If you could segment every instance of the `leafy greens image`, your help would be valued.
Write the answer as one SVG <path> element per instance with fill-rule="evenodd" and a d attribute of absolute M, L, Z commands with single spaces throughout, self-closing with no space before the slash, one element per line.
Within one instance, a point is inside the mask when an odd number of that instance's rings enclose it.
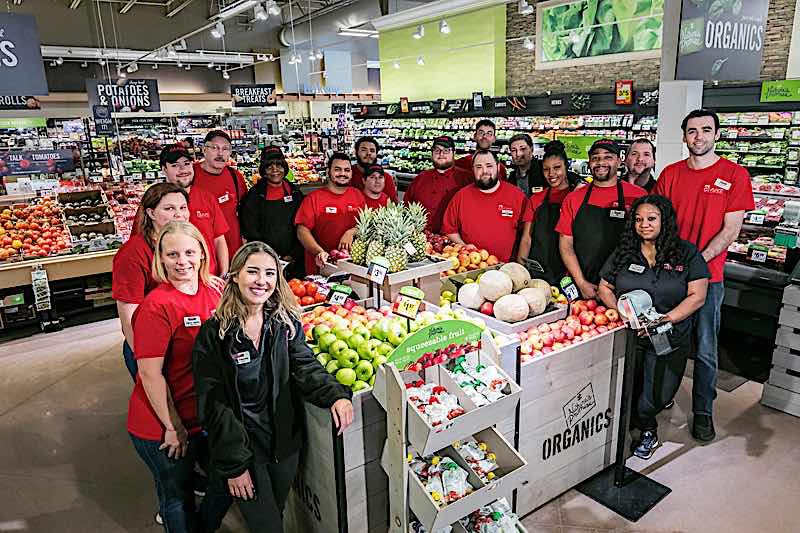
<path fill-rule="evenodd" d="M 542 41 L 541 59 L 545 62 L 559 61 L 572 59 L 660 49 L 662 40 L 662 24 L 664 0 L 581 0 L 544 8 L 540 9 Z"/>

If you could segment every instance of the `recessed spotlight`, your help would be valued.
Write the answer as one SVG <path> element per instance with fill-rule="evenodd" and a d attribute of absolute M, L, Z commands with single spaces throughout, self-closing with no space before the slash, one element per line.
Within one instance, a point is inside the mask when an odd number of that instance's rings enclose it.
<path fill-rule="evenodd" d="M 417 64 L 420 66 L 425 66 L 425 64 L 423 56 L 419 56 L 417 59 Z"/>
<path fill-rule="evenodd" d="M 444 34 L 448 34 L 452 31 L 451 30 L 446 20 L 442 19 L 439 24 L 439 29 L 440 33 Z"/>
<path fill-rule="evenodd" d="M 526 49 L 531 50 L 535 49 L 534 48 L 534 44 L 531 38 L 529 37 L 525 37 L 523 41 L 523 45 Z"/>

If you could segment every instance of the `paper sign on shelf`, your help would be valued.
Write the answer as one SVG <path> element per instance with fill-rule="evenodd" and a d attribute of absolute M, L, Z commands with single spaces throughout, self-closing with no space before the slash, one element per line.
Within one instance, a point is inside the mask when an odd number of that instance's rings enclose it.
<path fill-rule="evenodd" d="M 329 303 L 339 305 L 343 305 L 352 292 L 351 288 L 347 286 L 338 284 L 332 286 L 329 293 L 327 297 Z"/>

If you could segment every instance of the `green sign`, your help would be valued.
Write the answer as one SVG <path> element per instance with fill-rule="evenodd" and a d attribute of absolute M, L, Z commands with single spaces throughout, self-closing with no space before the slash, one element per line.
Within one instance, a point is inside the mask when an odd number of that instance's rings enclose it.
<path fill-rule="evenodd" d="M 481 329 L 473 323 L 460 320 L 446 320 L 431 325 L 421 329 L 406 338 L 394 351 L 388 359 L 388 362 L 393 364 L 399 369 L 406 369 L 412 364 L 422 361 L 427 354 L 432 354 L 440 350 L 444 350 L 452 344 L 460 346 L 470 342 L 479 341 L 481 337 Z"/>
<path fill-rule="evenodd" d="M 567 156 L 571 159 L 588 160 L 588 150 L 594 142 L 603 138 L 599 136 L 565 136 L 558 135 L 557 139 L 564 143 Z"/>
<path fill-rule="evenodd" d="M 794 79 L 792 80 L 766 81 L 762 82 L 761 98 L 760 99 L 761 102 L 795 102 L 800 101 L 800 80 Z"/>
<path fill-rule="evenodd" d="M 0 118 L 0 129 L 23 128 L 41 128 L 46 127 L 46 118 Z"/>

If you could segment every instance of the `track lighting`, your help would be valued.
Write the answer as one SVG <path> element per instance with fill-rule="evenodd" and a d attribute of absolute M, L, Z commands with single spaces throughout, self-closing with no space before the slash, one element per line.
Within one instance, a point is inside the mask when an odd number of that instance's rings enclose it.
<path fill-rule="evenodd" d="M 127 75 L 125 71 L 120 67 L 118 67 L 117 72 L 117 74 L 118 78 L 122 78 L 123 79 L 127 77 Z"/>
<path fill-rule="evenodd" d="M 101 66 L 105 66 L 106 62 L 105 59 L 101 58 L 98 60 L 98 64 Z"/>
<path fill-rule="evenodd" d="M 442 19 L 439 24 L 439 29 L 440 33 L 444 34 L 448 34 L 452 31 L 451 30 L 446 20 Z"/>
<path fill-rule="evenodd" d="M 411 36 L 415 39 L 420 39 L 424 37 L 425 33 L 424 25 L 420 24 L 419 26 L 418 24 L 416 31 Z"/>
<path fill-rule="evenodd" d="M 257 4 L 254 9 L 254 15 L 256 20 L 262 21 L 266 21 L 269 16 L 268 12 L 265 10 L 262 4 Z"/>
<path fill-rule="evenodd" d="M 308 58 L 309 61 L 313 61 L 316 60 L 316 54 L 314 50 L 310 50 L 312 51 L 309 51 Z"/>
<path fill-rule="evenodd" d="M 181 68 L 183 66 L 182 61 L 178 60 L 177 63 L 177 67 Z"/>
<path fill-rule="evenodd" d="M 86 68 L 88 68 L 88 64 L 85 60 L 84 62 L 82 62 L 80 66 L 85 69 Z"/>
<path fill-rule="evenodd" d="M 528 15 L 533 14 L 534 10 L 532 5 L 528 4 L 527 0 L 519 0 L 518 9 L 519 14 L 524 15 Z"/>
<path fill-rule="evenodd" d="M 63 58 L 62 57 L 58 57 L 55 61 L 57 65 L 61 66 L 64 62 Z"/>
<path fill-rule="evenodd" d="M 526 49 L 531 50 L 535 49 L 534 48 L 534 44 L 531 38 L 529 37 L 525 37 L 523 41 L 523 45 Z"/>
<path fill-rule="evenodd" d="M 134 63 L 129 64 L 127 68 L 128 73 L 133 73 L 137 71 L 138 71 L 138 65 L 136 62 L 132 62 Z"/>
<path fill-rule="evenodd" d="M 419 56 L 417 59 L 417 64 L 420 66 L 425 66 L 425 64 L 423 56 Z"/>
<path fill-rule="evenodd" d="M 225 30 L 224 25 L 221 20 L 214 25 L 210 32 L 212 37 L 218 39 L 222 38 L 225 34 Z"/>
<path fill-rule="evenodd" d="M 274 0 L 269 0 L 267 3 L 267 10 L 270 15 L 277 16 L 281 15 L 281 9 Z"/>
<path fill-rule="evenodd" d="M 186 71 L 190 71 L 191 69 L 191 65 L 189 64 L 187 65 L 186 65 L 185 69 Z"/>
<path fill-rule="evenodd" d="M 215 67 L 215 63 L 212 61 L 208 63 L 207 66 L 208 69 L 213 69 Z"/>
<path fill-rule="evenodd" d="M 222 78 L 226 80 L 230 79 L 230 75 L 226 69 L 222 74 Z"/>

